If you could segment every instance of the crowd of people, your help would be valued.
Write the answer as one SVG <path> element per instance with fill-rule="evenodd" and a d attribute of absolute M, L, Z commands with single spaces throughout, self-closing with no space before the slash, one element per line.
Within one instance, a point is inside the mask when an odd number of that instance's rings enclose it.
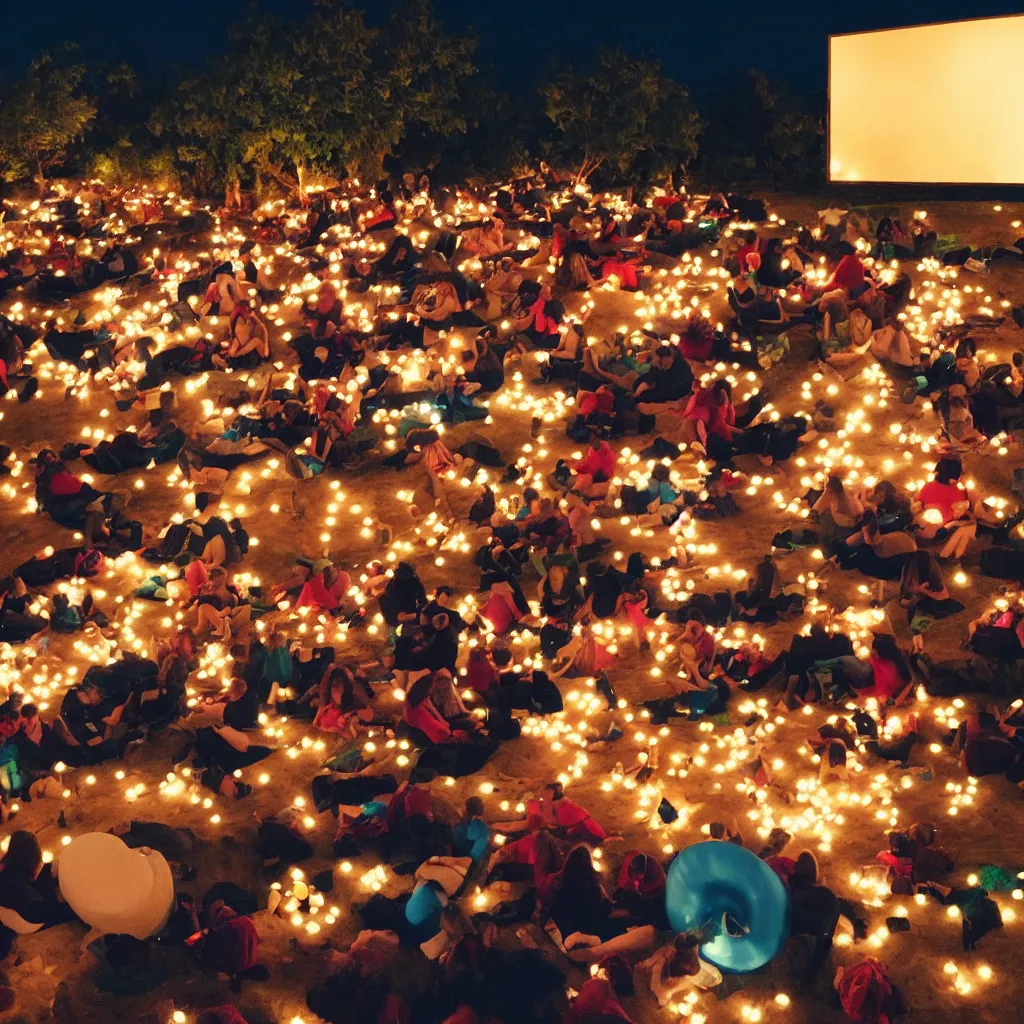
<path fill-rule="evenodd" d="M 829 717 L 811 738 L 819 786 L 846 785 L 856 764 L 907 769 L 923 751 L 917 701 L 976 691 L 978 676 L 933 656 L 929 634 L 945 619 L 976 657 L 1005 666 L 1024 659 L 1024 603 L 1008 586 L 991 585 L 995 603 L 971 622 L 949 587 L 968 565 L 994 580 L 1022 582 L 1018 517 L 967 475 L 964 460 L 1005 455 L 1024 410 L 1024 351 L 986 360 L 982 340 L 1005 321 L 990 310 L 932 317 L 923 292 L 953 287 L 957 267 L 998 258 L 946 243 L 921 213 L 910 223 L 829 209 L 811 226 L 789 225 L 746 196 L 590 195 L 544 170 L 479 192 L 435 187 L 423 176 L 312 193 L 302 203 L 198 211 L 169 197 L 142 202 L 98 184 L 23 211 L 5 204 L 0 279 L 0 385 L 27 409 L 44 409 L 57 380 L 67 400 L 108 393 L 120 428 L 86 427 L 27 453 L 9 433 L 0 460 L 10 499 L 34 474 L 33 513 L 46 519 L 49 543 L 0 579 L 0 644 L 12 664 L 0 713 L 2 812 L 51 795 L 54 776 L 107 764 L 145 765 L 152 744 L 170 736 L 175 767 L 209 806 L 252 801 L 263 762 L 284 757 L 284 723 L 306 730 L 327 757 L 308 779 L 308 803 L 334 816 L 329 847 L 317 848 L 295 808 L 256 816 L 260 868 L 276 873 L 319 857 L 373 858 L 413 884 L 354 905 L 359 937 L 329 954 L 305 1001 L 325 1021 L 640 1021 L 644 999 L 688 1010 L 724 977 L 700 952 L 729 922 L 673 935 L 664 911 L 673 847 L 658 854 L 644 835 L 619 834 L 571 796 L 577 775 L 543 767 L 502 785 L 524 794 L 516 813 L 473 795 L 454 813 L 442 793 L 450 782 L 492 772 L 503 747 L 559 736 L 576 749 L 615 752 L 628 728 L 740 722 L 732 763 L 752 799 L 789 797 L 778 775 L 774 716 L 821 707 Z M 267 894 L 207 878 L 201 903 L 183 892 L 151 935 L 102 935 L 88 946 L 96 987 L 119 996 L 154 991 L 166 981 L 165 946 L 189 947 L 195 967 L 240 988 L 269 978 L 253 916 Z M 792 907 L 782 960 L 805 992 L 827 967 L 841 917 L 859 942 L 873 913 L 843 884 L 828 888 L 809 837 L 773 827 L 769 838 L 714 820 L 712 840 L 746 844 L 779 875 Z M 270 540 L 290 561 L 315 501 L 325 501 L 332 529 L 368 488 L 400 480 L 404 522 L 367 518 L 356 527 L 380 549 L 362 565 L 344 536 L 302 550 L 274 583 L 253 574 L 253 520 L 233 511 L 225 489 L 271 478 L 286 490 L 261 510 L 296 523 Z M 888 831 L 879 859 L 886 889 L 961 908 L 967 949 L 1000 922 L 985 889 L 950 878 L 957 869 L 925 823 Z M 866 462 L 848 440 L 864 427 L 864 410 L 791 407 L 771 390 L 772 367 L 805 358 L 830 397 L 863 374 L 879 407 L 905 410 L 891 443 L 925 443 L 930 480 L 907 484 L 899 458 Z M 17 957 L 18 937 L 76 919 L 32 831 L 12 830 L 0 868 L 0 951 Z M 944 718 L 944 745 L 971 778 L 997 774 L 1024 784 L 1021 701 L 998 708 L 999 691 L 963 722 Z M 716 529 L 755 533 L 762 512 L 748 499 L 775 474 L 803 488 L 780 503 L 790 517 L 744 573 L 712 565 Z M 877 959 L 846 963 L 833 984 L 852 1019 L 879 1022 L 903 1007 L 897 984 Z M 202 834 L 136 819 L 113 830 L 131 846 L 159 851 L 182 883 L 193 882 Z M 650 796 L 663 825 L 679 819 L 654 739 L 632 766 L 611 773 Z M 185 495 L 181 510 L 159 523 L 136 511 L 132 490 L 156 467 Z M 50 702 L 36 698 L 30 664 L 67 648 L 87 663 Z M 624 301 L 641 304 L 642 328 L 589 332 L 603 301 Z M 423 581 L 451 550 L 471 556 L 472 583 Z M 859 610 L 823 597 L 829 573 L 874 597 Z M 656 665 L 645 690 L 618 670 L 634 658 Z M 815 552 L 815 572 L 789 573 L 786 560 L 800 548 Z M 410 981 L 398 968 L 410 951 L 434 965 Z M 174 613 L 145 637 L 134 620 L 163 608 Z M 291 885 L 293 907 L 319 907 L 306 882 Z M 517 412 L 531 435 L 515 452 L 508 424 Z M 725 281 L 721 324 L 703 298 Z M 242 1021 L 229 1005 L 204 1011 L 202 1021 Z M 621 522 L 633 550 L 615 552 L 608 532 Z M 694 733 L 683 747 L 687 764 L 704 764 Z M 569 727 L 583 689 L 587 722 Z M 114 602 L 111 581 L 131 584 Z"/>

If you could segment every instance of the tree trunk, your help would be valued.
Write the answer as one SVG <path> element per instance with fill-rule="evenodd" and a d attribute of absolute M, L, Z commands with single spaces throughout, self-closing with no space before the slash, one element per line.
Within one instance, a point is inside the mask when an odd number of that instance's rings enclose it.
<path fill-rule="evenodd" d="M 575 180 L 575 184 L 582 184 L 588 181 L 591 175 L 597 171 L 604 162 L 604 157 L 591 158 L 583 162 Z"/>
<path fill-rule="evenodd" d="M 303 163 L 300 161 L 296 161 L 296 165 L 297 187 L 300 197 L 305 196 L 305 190 L 306 170 Z"/>
<path fill-rule="evenodd" d="M 36 156 L 37 170 L 36 181 L 39 188 L 39 195 L 41 200 L 45 196 L 46 184 L 46 178 L 41 157 L 37 152 Z"/>

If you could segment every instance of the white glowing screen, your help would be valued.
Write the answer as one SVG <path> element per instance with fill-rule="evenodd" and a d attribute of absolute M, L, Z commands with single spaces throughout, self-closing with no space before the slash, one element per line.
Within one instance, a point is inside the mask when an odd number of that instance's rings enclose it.
<path fill-rule="evenodd" d="M 830 39 L 829 136 L 829 179 L 836 182 L 1024 184 L 1024 15 L 835 36 Z"/>

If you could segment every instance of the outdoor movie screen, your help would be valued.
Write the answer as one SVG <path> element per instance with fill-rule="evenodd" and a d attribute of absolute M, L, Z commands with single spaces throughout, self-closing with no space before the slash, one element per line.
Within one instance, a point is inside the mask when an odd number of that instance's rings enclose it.
<path fill-rule="evenodd" d="M 1024 15 L 1003 17 L 834 36 L 830 38 L 829 93 L 829 180 L 835 182 L 978 184 L 1024 184 Z"/>

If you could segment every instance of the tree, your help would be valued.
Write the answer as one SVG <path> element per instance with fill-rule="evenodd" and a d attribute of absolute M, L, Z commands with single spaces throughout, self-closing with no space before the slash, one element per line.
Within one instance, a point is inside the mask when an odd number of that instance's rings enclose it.
<path fill-rule="evenodd" d="M 443 33 L 428 0 L 409 0 L 383 30 L 367 26 L 363 13 L 343 0 L 318 0 L 307 18 L 297 23 L 266 16 L 255 20 L 234 36 L 231 53 L 212 62 L 205 72 L 183 82 L 174 100 L 160 109 L 150 122 L 155 132 L 171 134 L 180 158 L 203 184 L 231 180 L 246 172 L 271 179 L 301 192 L 308 172 L 314 168 L 376 173 L 412 131 L 448 133 L 466 127 L 456 114 L 460 82 L 474 72 L 471 40 L 452 40 Z"/>
<path fill-rule="evenodd" d="M 150 123 L 154 133 L 171 136 L 179 159 L 190 167 L 197 184 L 204 188 L 235 181 L 247 170 L 257 179 L 270 178 L 289 188 L 301 191 L 310 167 L 334 158 L 344 137 L 343 126 L 350 104 L 344 97 L 351 84 L 360 80 L 365 64 L 359 54 L 369 37 L 360 15 L 345 11 L 344 25 L 334 22 L 330 31 L 309 31 L 309 26 L 264 17 L 249 23 L 233 37 L 233 49 L 199 74 L 182 82 L 173 100 L 156 111 Z"/>
<path fill-rule="evenodd" d="M 477 70 L 473 62 L 476 40 L 467 36 L 448 36 L 436 17 L 431 0 L 404 0 L 393 12 L 385 28 L 375 37 L 371 55 L 371 66 L 358 101 L 358 113 L 349 142 L 350 159 L 355 170 L 374 176 L 381 171 L 386 157 L 396 155 L 406 140 L 431 135 L 446 138 L 466 131 L 467 123 L 460 99 L 462 89 Z"/>
<path fill-rule="evenodd" d="M 691 105 L 688 90 L 663 74 L 659 63 L 630 57 L 619 49 L 598 51 L 593 66 L 585 71 L 568 64 L 541 86 L 547 116 L 556 131 L 549 143 L 554 157 L 573 162 L 577 167 L 576 182 L 585 181 L 606 162 L 624 175 L 632 171 L 642 153 L 659 164 L 690 160 L 696 152 L 701 119 Z"/>
<path fill-rule="evenodd" d="M 806 184 L 810 176 L 818 177 L 816 170 L 825 166 L 821 143 L 823 132 L 821 120 L 801 108 L 793 94 L 784 84 L 770 80 L 758 70 L 752 69 L 750 73 L 754 94 L 764 115 L 765 127 L 761 155 L 762 164 L 773 187 L 777 189 L 781 184 Z"/>
<path fill-rule="evenodd" d="M 803 102 L 783 84 L 769 79 L 755 68 L 740 77 L 727 80 L 710 100 L 707 130 L 701 140 L 701 177 L 720 188 L 725 183 L 799 187 L 816 184 L 824 165 L 822 119 L 807 110 Z"/>
<path fill-rule="evenodd" d="M 41 190 L 45 188 L 47 172 L 65 162 L 68 148 L 82 137 L 97 114 L 93 99 L 79 92 L 87 70 L 82 63 L 68 63 L 75 50 L 74 46 L 66 46 L 52 53 L 45 53 L 31 63 L 24 77 L 9 87 L 0 98 L 0 161 L 4 166 L 4 176 L 11 180 L 33 174 Z"/>

